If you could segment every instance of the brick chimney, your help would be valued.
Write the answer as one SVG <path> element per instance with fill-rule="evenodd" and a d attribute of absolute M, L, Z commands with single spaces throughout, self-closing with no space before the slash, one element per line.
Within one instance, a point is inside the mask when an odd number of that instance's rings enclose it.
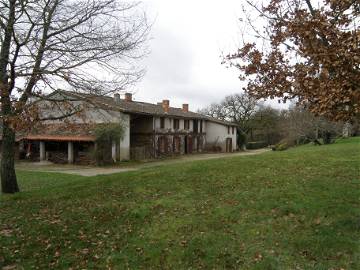
<path fill-rule="evenodd" d="M 169 112 L 169 108 L 170 102 L 169 100 L 163 100 L 162 102 L 162 106 L 165 113 L 168 113 Z"/>
<path fill-rule="evenodd" d="M 120 94 L 116 93 L 114 95 L 114 100 L 116 103 L 120 102 Z"/>
<path fill-rule="evenodd" d="M 130 102 L 132 101 L 132 93 L 125 93 L 125 101 Z"/>
<path fill-rule="evenodd" d="M 183 104 L 182 107 L 182 111 L 185 112 L 189 112 L 189 104 Z"/>

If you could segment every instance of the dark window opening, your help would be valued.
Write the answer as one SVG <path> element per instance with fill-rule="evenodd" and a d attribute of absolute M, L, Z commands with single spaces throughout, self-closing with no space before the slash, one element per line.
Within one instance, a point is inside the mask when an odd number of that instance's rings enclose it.
<path fill-rule="evenodd" d="M 230 134 L 230 126 L 228 126 L 228 134 Z"/>
<path fill-rule="evenodd" d="M 193 131 L 194 133 L 198 133 L 198 120 L 193 120 Z"/>
<path fill-rule="evenodd" d="M 232 130 L 232 134 L 234 134 L 234 129 L 235 129 L 233 125 Z"/>
<path fill-rule="evenodd" d="M 174 119 L 173 124 L 173 126 L 174 130 L 178 130 L 179 128 L 179 119 Z"/>
<path fill-rule="evenodd" d="M 165 128 L 165 119 L 166 118 L 162 117 L 160 119 L 160 128 L 163 129 Z"/>
<path fill-rule="evenodd" d="M 190 124 L 189 120 L 184 120 L 184 128 L 185 130 L 189 130 Z"/>
<path fill-rule="evenodd" d="M 204 132 L 203 131 L 203 120 L 200 120 L 200 133 Z"/>

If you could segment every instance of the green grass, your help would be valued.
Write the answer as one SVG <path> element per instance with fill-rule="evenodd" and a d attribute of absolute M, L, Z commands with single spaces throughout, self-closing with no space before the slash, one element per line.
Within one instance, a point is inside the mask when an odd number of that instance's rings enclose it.
<path fill-rule="evenodd" d="M 121 174 L 87 178 L 53 173 L 17 172 L 23 193 L 0 196 L 0 266 L 15 265 L 20 269 L 107 269 L 225 269 L 360 269 L 359 247 L 360 231 L 360 138 L 353 138 L 325 146 L 305 146 L 282 152 L 269 152 L 261 155 L 192 162 L 157 167 Z"/>

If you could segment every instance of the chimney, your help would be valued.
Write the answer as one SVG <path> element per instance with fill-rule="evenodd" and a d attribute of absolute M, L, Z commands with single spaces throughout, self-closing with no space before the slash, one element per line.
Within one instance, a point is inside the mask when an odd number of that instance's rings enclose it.
<path fill-rule="evenodd" d="M 189 112 L 189 104 L 183 104 L 182 107 L 182 111 L 185 112 Z"/>
<path fill-rule="evenodd" d="M 168 113 L 169 111 L 169 107 L 170 101 L 168 100 L 163 100 L 162 102 L 162 106 L 164 110 L 165 113 Z"/>
<path fill-rule="evenodd" d="M 132 94 L 130 93 L 125 93 L 125 101 L 130 102 L 132 101 Z"/>
<path fill-rule="evenodd" d="M 117 103 L 121 102 L 120 101 L 120 94 L 116 93 L 114 95 L 114 101 Z"/>

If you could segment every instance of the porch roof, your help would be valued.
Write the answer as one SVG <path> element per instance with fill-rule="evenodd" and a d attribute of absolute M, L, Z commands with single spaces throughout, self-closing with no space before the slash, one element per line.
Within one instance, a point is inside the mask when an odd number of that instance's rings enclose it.
<path fill-rule="evenodd" d="M 17 134 L 20 140 L 32 140 L 55 141 L 62 141 L 85 142 L 91 142 L 97 140 L 94 133 L 95 125 L 91 124 L 69 124 L 61 123 L 59 124 L 41 124 L 35 127 L 29 132 L 24 132 L 21 134 Z"/>
<path fill-rule="evenodd" d="M 29 135 L 22 138 L 23 139 L 37 141 L 37 140 L 46 141 L 63 141 L 82 142 L 91 142 L 95 141 L 95 137 L 93 136 L 70 136 L 62 135 L 64 136 L 58 135 Z"/>

